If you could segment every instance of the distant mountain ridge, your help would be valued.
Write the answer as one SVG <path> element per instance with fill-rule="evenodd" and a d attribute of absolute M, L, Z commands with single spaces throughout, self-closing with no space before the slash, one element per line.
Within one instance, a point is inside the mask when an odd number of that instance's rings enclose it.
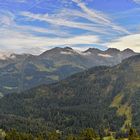
<path fill-rule="evenodd" d="M 80 51 L 75 50 L 69 47 L 61 48 L 57 47 L 50 50 L 48 50 L 43 53 L 39 55 L 23 54 L 12 54 L 7 57 L 4 58 L 6 59 L 0 59 L 0 92 L 2 95 L 13 92 L 18 91 L 20 92 L 24 90 L 29 89 L 42 84 L 47 84 L 56 82 L 69 76 L 73 74 L 84 70 L 95 66 L 102 66 L 100 65 L 108 66 L 112 66 L 121 63 L 121 61 L 131 56 L 138 54 L 129 49 L 122 51 L 112 48 L 110 48 L 105 51 L 100 50 L 95 48 L 90 48 L 87 50 L 82 52 Z"/>
<path fill-rule="evenodd" d="M 139 54 L 137 53 L 132 50 L 128 48 L 122 51 L 118 50 L 120 49 L 112 48 L 108 48 L 108 49 L 104 51 L 96 48 L 90 48 L 84 51 L 81 51 L 75 50 L 69 47 L 62 48 L 58 47 L 54 47 L 56 48 L 53 48 L 44 52 L 39 55 L 33 55 L 29 53 L 28 54 L 24 53 L 26 54 L 18 54 L 14 53 L 10 54 L 11 53 L 5 54 L 7 53 L 0 52 L 0 60 L 13 59 L 17 57 L 17 58 L 31 56 L 43 56 L 48 55 L 52 53 L 54 54 L 60 52 L 58 53 L 62 52 L 71 52 L 72 55 L 73 54 L 82 54 L 80 55 L 84 54 L 83 55 L 87 53 L 88 52 L 95 54 L 100 54 L 98 53 L 105 54 L 111 54 L 109 55 L 114 54 L 124 53 L 129 54 L 127 53 L 132 54 Z M 69 54 L 71 54 L 69 53 L 67 53 Z"/>

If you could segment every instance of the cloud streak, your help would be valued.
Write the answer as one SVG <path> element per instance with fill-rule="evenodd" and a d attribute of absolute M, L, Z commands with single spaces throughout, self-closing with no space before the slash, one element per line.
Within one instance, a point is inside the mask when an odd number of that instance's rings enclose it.
<path fill-rule="evenodd" d="M 89 9 L 84 3 L 82 3 L 78 0 L 71 0 L 74 2 L 81 8 L 82 12 L 81 11 L 77 11 L 72 9 L 66 9 L 62 10 L 62 12 L 50 16 L 49 14 L 36 14 L 29 12 L 22 12 L 21 15 L 27 18 L 29 19 L 27 20 L 35 20 L 44 21 L 47 23 L 58 26 L 62 26 L 70 28 L 74 28 L 84 30 L 89 31 L 94 33 L 107 34 L 115 32 L 121 34 L 129 34 L 129 31 L 119 26 L 118 26 L 111 21 L 109 17 L 102 13 L 101 12 Z M 71 19 L 75 19 L 75 17 L 79 18 L 83 18 L 86 20 L 90 21 L 90 23 L 84 23 L 80 21 L 81 22 L 78 22 Z M 109 28 L 112 32 L 108 32 Z M 70 19 L 69 17 L 70 15 Z"/>
<path fill-rule="evenodd" d="M 133 0 L 135 3 L 140 4 L 140 0 Z"/>
<path fill-rule="evenodd" d="M 85 23 L 78 22 L 66 20 L 67 19 L 62 19 L 62 16 L 61 18 L 55 17 L 51 17 L 47 14 L 41 15 L 43 14 L 35 14 L 28 12 L 24 12 L 20 14 L 23 14 L 21 15 L 26 17 L 30 20 L 35 20 L 44 21 L 55 26 L 55 25 L 60 26 L 62 26 L 70 28 L 75 28 L 88 31 L 92 32 L 91 31 L 95 33 L 95 32 L 97 33 L 108 34 L 107 30 L 105 29 L 101 29 L 93 24 Z"/>
<path fill-rule="evenodd" d="M 101 24 L 105 24 L 103 25 L 108 26 L 113 27 L 111 28 L 120 32 L 125 32 L 123 33 L 130 34 L 128 33 L 130 32 L 125 29 L 113 23 L 109 17 L 102 13 L 101 12 L 89 9 L 84 3 L 79 0 L 71 0 L 74 2 L 89 16 L 88 20 L 89 19 L 94 22 Z"/>
<path fill-rule="evenodd" d="M 36 28 L 25 26 L 23 27 L 15 25 L 16 27 L 17 28 L 3 27 L 0 28 L 0 32 L 4 34 L 0 34 L 0 50 L 2 51 L 6 50 L 8 52 L 12 52 L 21 53 L 28 52 L 32 53 L 37 54 L 42 52 L 53 47 L 58 46 L 64 46 L 68 45 L 71 46 L 81 44 L 89 44 L 99 43 L 100 40 L 98 36 L 92 35 L 70 36 L 72 37 L 55 37 L 43 36 L 39 36 L 34 34 L 33 35 L 31 31 L 43 32 L 47 32 L 47 30 L 43 30 L 43 28 Z M 56 34 L 55 30 L 54 32 L 53 30 L 54 34 Z"/>
<path fill-rule="evenodd" d="M 27 52 L 31 49 L 30 53 L 32 53 L 37 54 L 42 52 L 53 47 L 60 46 L 65 46 L 67 45 L 71 46 L 75 46 L 80 44 L 84 44 L 88 45 L 92 44 L 99 43 L 100 40 L 98 36 L 89 34 L 81 35 L 74 35 L 69 33 L 67 29 L 67 31 L 60 30 L 63 28 L 58 28 L 54 26 L 50 27 L 49 29 L 36 26 L 26 25 L 19 25 L 15 22 L 15 18 L 13 14 L 9 12 L 2 14 L 0 14 L 1 19 L 0 24 L 0 32 L 3 34 L 0 34 L 0 51 L 5 51 L 5 49 L 8 53 L 11 52 L 22 53 Z M 75 25 L 73 26 L 79 26 L 79 24 Z M 86 29 L 86 26 L 83 26 L 83 28 L 85 27 Z M 57 24 L 61 24 L 61 21 L 60 23 Z M 49 36 L 52 35 L 53 37 Z M 81 23 L 80 26 L 82 26 Z"/>
<path fill-rule="evenodd" d="M 91 35 L 85 36 L 77 36 L 73 37 L 61 38 L 56 37 L 56 38 L 43 37 L 39 37 L 35 36 L 25 33 L 25 34 L 13 31 L 6 31 L 6 34 L 2 35 L 0 35 L 0 46 L 3 46 L 4 49 L 6 49 L 10 51 L 10 49 L 15 51 L 16 52 L 21 52 L 25 49 L 34 48 L 34 49 L 38 47 L 42 48 L 43 49 L 39 51 L 41 51 L 45 49 L 47 50 L 48 48 L 58 46 L 70 45 L 87 44 L 92 44 L 97 43 L 99 42 L 99 38 L 95 36 Z M 37 53 L 39 53 L 38 51 Z"/>

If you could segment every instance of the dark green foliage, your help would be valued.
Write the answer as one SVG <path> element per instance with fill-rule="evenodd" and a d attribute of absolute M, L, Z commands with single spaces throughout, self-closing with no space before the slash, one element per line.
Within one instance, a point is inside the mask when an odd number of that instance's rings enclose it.
<path fill-rule="evenodd" d="M 128 138 L 130 140 L 140 140 L 140 138 L 136 130 L 132 128 L 130 128 Z"/>
<path fill-rule="evenodd" d="M 136 131 L 135 129 L 131 128 L 130 128 L 129 132 L 125 133 L 121 133 L 124 135 L 121 137 L 114 138 L 116 137 L 112 135 L 114 134 L 110 134 L 107 136 L 101 136 L 96 133 L 92 128 L 86 128 L 88 129 L 83 129 L 82 131 L 77 134 L 69 134 L 65 135 L 60 132 L 61 131 L 55 130 L 51 131 L 47 133 L 45 134 L 47 135 L 41 134 L 37 135 L 39 134 L 34 135 L 30 133 L 19 132 L 14 129 L 7 132 L 2 131 L 6 134 L 4 136 L 3 134 L 3 138 L 0 134 L 0 140 L 105 140 L 103 139 L 110 140 L 127 140 L 125 139 L 132 140 L 140 140 L 140 136 Z"/>
<path fill-rule="evenodd" d="M 5 140 L 34 140 L 34 138 L 31 134 L 21 133 L 20 133 L 15 130 L 13 130 L 9 132 L 6 134 Z"/>
<path fill-rule="evenodd" d="M 60 131 L 56 130 L 48 132 L 46 136 L 42 135 L 43 134 L 39 135 L 33 135 L 29 133 L 27 133 L 19 132 L 14 129 L 9 131 L 5 133 L 5 137 L 4 135 L 3 139 L 1 139 L 2 137 L 1 138 L 0 136 L 0 140 L 94 140 L 92 139 L 97 140 L 101 139 L 100 138 L 99 135 L 95 133 L 95 132 L 92 128 L 88 128 L 83 130 L 78 134 L 74 135 L 75 134 L 62 135 L 62 133 Z"/>
<path fill-rule="evenodd" d="M 49 140 L 60 140 L 61 134 L 61 132 L 57 131 L 51 131 L 53 132 L 49 132 L 47 138 Z"/>
<path fill-rule="evenodd" d="M 95 139 L 96 140 L 101 139 L 99 137 L 92 128 L 88 128 L 82 131 L 80 136 L 81 138 L 81 140 L 91 140 Z"/>
<path fill-rule="evenodd" d="M 100 69 L 98 68 L 93 69 L 93 73 L 95 73 L 95 79 L 91 80 L 88 77 L 90 76 L 91 70 L 80 74 L 76 77 L 77 76 L 72 76 L 72 78 L 67 80 L 61 82 L 61 83 L 50 85 L 50 87 L 43 86 L 36 89 L 31 90 L 24 94 L 17 94 L 9 95 L 3 98 L 1 103 L 6 115 L 8 113 L 14 114 L 18 116 L 22 116 L 27 118 L 31 116 L 35 118 L 43 118 L 47 122 L 46 125 L 48 127 L 59 128 L 60 130 L 65 128 L 65 131 L 72 129 L 73 132 L 80 128 L 91 127 L 98 129 L 103 122 L 104 127 L 108 127 L 108 121 L 111 121 L 112 124 L 116 124 L 114 126 L 116 130 L 122 126 L 123 122 L 123 117 L 116 117 L 116 111 L 112 108 L 108 108 L 112 101 L 111 96 L 111 92 L 107 93 L 109 95 L 105 96 L 104 90 L 107 88 L 110 83 L 110 76 L 103 72 L 110 69 L 102 66 Z M 98 77 L 96 76 L 102 73 L 102 77 Z M 11 102 L 10 106 L 6 103 Z M 10 122 L 9 126 L 10 128 L 12 125 Z M 120 121 L 120 126 L 119 123 L 114 123 Z M 104 106 L 104 111 L 103 109 Z M 44 127 L 44 122 L 43 125 Z"/>
<path fill-rule="evenodd" d="M 71 135 L 66 136 L 66 140 L 77 140 L 77 137 L 71 134 Z"/>
<path fill-rule="evenodd" d="M 43 137 L 45 136 L 41 135 L 36 135 L 38 136 L 33 135 L 30 133 L 19 132 L 14 129 L 12 130 L 11 130 L 5 133 L 5 138 L 4 136 L 2 140 L 45 140 L 48 139 Z"/>
<path fill-rule="evenodd" d="M 0 127 L 8 130 L 11 128 L 15 128 L 18 130 L 30 130 L 30 132 L 35 133 L 38 131 L 43 131 L 54 129 L 62 131 L 66 134 L 69 132 L 77 134 L 81 129 L 92 128 L 101 134 L 105 134 L 104 130 L 119 132 L 122 127 L 124 126 L 126 121 L 131 121 L 131 114 L 132 116 L 132 125 L 140 129 L 140 120 L 138 116 L 140 112 L 139 108 L 139 104 L 140 96 L 139 98 L 140 68 L 140 56 L 135 56 L 114 67 L 96 67 L 80 73 L 74 75 L 66 79 L 54 84 L 47 85 L 43 85 L 20 94 L 15 93 L 4 97 L 0 101 Z M 119 102 L 114 101 L 117 95 L 123 95 Z M 126 114 L 125 110 L 131 111 Z M 116 103 L 114 106 L 111 104 Z"/>

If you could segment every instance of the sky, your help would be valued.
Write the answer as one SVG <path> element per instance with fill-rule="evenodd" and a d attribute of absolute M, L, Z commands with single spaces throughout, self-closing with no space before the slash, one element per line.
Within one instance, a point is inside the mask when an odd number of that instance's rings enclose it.
<path fill-rule="evenodd" d="M 137 52 L 140 52 L 140 0 L 0 0 L 0 52 L 11 53 L 26 53 L 39 54 L 45 51 L 54 47 L 64 47 L 68 46 L 78 50 L 85 50 L 92 47 L 104 50 L 108 48 L 116 48 L 122 50 L 128 48 L 132 49 Z"/>

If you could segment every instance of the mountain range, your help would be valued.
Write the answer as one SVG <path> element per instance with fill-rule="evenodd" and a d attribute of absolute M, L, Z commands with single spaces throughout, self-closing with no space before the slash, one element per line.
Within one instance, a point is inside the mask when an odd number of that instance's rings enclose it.
<path fill-rule="evenodd" d="M 58 129 L 64 133 L 71 132 L 77 132 L 77 130 L 88 127 L 94 128 L 96 130 L 101 133 L 107 133 L 108 131 L 115 132 L 127 131 L 128 128 L 132 126 L 138 130 L 139 130 L 140 126 L 140 84 L 140 55 L 136 55 L 126 59 L 121 62 L 121 63 L 114 66 L 101 66 L 95 67 L 73 75 L 65 79 L 58 82 L 47 85 L 42 85 L 32 89 L 26 91 L 21 94 L 17 93 L 9 94 L 0 99 L 0 127 L 6 129 L 15 128 L 21 131 L 30 131 L 35 133 L 37 131 L 44 131 L 50 129 Z M 45 53 L 40 56 L 41 58 L 49 54 Z"/>
<path fill-rule="evenodd" d="M 69 47 L 61 48 L 57 47 L 43 53 L 39 55 L 23 54 L 12 54 L 7 56 L 4 54 L 0 54 L 0 95 L 1 97 L 6 94 L 14 92 L 21 92 L 28 89 L 44 84 L 48 84 L 53 83 L 66 78 L 67 77 L 73 74 L 87 69 L 92 67 L 104 65 L 105 66 L 113 66 L 120 63 L 123 60 L 129 57 L 138 54 L 131 50 L 127 49 L 123 51 L 117 50 L 119 49 L 110 48 L 104 51 L 94 48 L 90 48 L 87 50 L 82 52 L 78 51 L 75 50 Z"/>

